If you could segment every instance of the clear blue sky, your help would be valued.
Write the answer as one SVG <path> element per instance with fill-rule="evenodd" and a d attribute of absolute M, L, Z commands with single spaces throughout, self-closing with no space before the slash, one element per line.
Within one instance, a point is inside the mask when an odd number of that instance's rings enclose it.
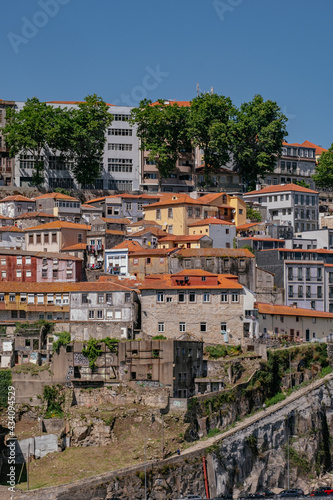
<path fill-rule="evenodd" d="M 288 118 L 288 142 L 302 142 L 306 139 L 328 148 L 333 141 L 333 127 L 332 112 L 333 99 L 332 30 L 333 0 L 167 0 L 52 0 L 15 0 L 4 2 L 1 8 L 0 39 L 1 57 L 0 99 L 22 100 L 35 95 L 42 100 L 82 100 L 87 94 L 96 93 L 109 103 L 137 104 L 142 97 L 190 100 L 196 95 L 196 83 L 199 82 L 200 90 L 207 91 L 213 86 L 215 92 L 230 97 L 236 106 L 249 100 L 257 93 L 276 101 Z"/>

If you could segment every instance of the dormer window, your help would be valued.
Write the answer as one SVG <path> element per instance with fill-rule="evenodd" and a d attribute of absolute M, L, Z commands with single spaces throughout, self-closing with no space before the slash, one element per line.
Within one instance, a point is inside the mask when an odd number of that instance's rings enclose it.
<path fill-rule="evenodd" d="M 202 282 L 206 281 L 206 277 L 204 276 L 202 276 L 201 280 Z"/>

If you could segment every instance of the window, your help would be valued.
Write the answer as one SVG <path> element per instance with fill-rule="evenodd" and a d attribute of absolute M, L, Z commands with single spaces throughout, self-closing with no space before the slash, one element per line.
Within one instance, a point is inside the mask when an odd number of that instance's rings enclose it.
<path fill-rule="evenodd" d="M 185 301 L 185 292 L 181 292 L 183 291 L 179 292 L 178 293 L 178 302 L 180 303 L 184 303 Z"/>
<path fill-rule="evenodd" d="M 17 259 L 17 265 L 22 265 L 22 256 L 18 256 Z"/>
<path fill-rule="evenodd" d="M 28 304 L 34 304 L 35 301 L 34 294 L 28 294 Z"/>
<path fill-rule="evenodd" d="M 303 298 L 303 287 L 304 286 L 300 285 L 298 287 L 298 298 Z"/>
<path fill-rule="evenodd" d="M 54 302 L 54 295 L 52 294 L 47 294 L 47 303 L 49 304 L 53 304 Z"/>
<path fill-rule="evenodd" d="M 232 302 L 239 302 L 239 293 L 237 292 L 233 292 L 232 295 Z"/>
<path fill-rule="evenodd" d="M 298 267 L 298 280 L 301 281 L 303 280 L 303 269 L 300 267 Z"/>
<path fill-rule="evenodd" d="M 53 279 L 58 279 L 58 269 L 53 269 L 52 273 L 53 275 Z"/>
<path fill-rule="evenodd" d="M 228 302 L 228 292 L 221 292 L 221 302 L 226 303 Z"/>
<path fill-rule="evenodd" d="M 201 322 L 200 325 L 200 332 L 207 332 L 207 323 L 205 322 Z"/>
<path fill-rule="evenodd" d="M 62 304 L 69 304 L 69 296 L 68 294 L 65 294 L 63 295 Z"/>
<path fill-rule="evenodd" d="M 57 243 L 57 233 L 52 233 L 51 237 L 52 241 L 52 243 Z"/>
<path fill-rule="evenodd" d="M 5 266 L 6 264 L 6 259 L 1 259 L 1 265 Z"/>
<path fill-rule="evenodd" d="M 116 310 L 115 313 L 115 319 L 121 319 L 122 315 L 122 314 L 121 310 Z"/>
<path fill-rule="evenodd" d="M 37 304 L 42 305 L 40 304 L 44 304 L 44 295 L 42 294 L 37 294 Z"/>
<path fill-rule="evenodd" d="M 106 301 L 108 305 L 112 305 L 112 294 L 110 293 L 106 293 Z"/>
<path fill-rule="evenodd" d="M 61 294 L 56 294 L 55 303 L 57 305 L 61 305 L 62 303 Z"/>
<path fill-rule="evenodd" d="M 41 244 L 41 234 L 37 234 L 36 237 L 36 244 Z"/>
<path fill-rule="evenodd" d="M 164 291 L 158 291 L 157 294 L 157 302 L 162 303 L 160 302 L 164 302 Z"/>
<path fill-rule="evenodd" d="M 4 270 L 1 271 L 1 276 L 2 278 L 6 278 L 6 271 Z"/>
<path fill-rule="evenodd" d="M 115 136 L 132 136 L 132 129 L 121 129 L 111 128 L 113 129 L 108 129 L 108 135 Z"/>
<path fill-rule="evenodd" d="M 293 268 L 289 267 L 288 270 L 288 280 L 293 280 Z"/>
<path fill-rule="evenodd" d="M 94 319 L 95 317 L 95 311 L 93 310 L 89 310 L 89 319 Z"/>
<path fill-rule="evenodd" d="M 165 331 L 165 326 L 164 322 L 158 322 L 158 332 L 160 333 L 164 333 Z"/>
<path fill-rule="evenodd" d="M 171 219 L 173 218 L 173 208 L 168 208 L 168 218 Z"/>
<path fill-rule="evenodd" d="M 196 302 L 196 293 L 194 292 L 189 292 L 189 302 L 192 303 Z"/>
<path fill-rule="evenodd" d="M 222 322 L 221 325 L 221 334 L 225 334 L 227 331 L 227 324 L 226 322 Z"/>
<path fill-rule="evenodd" d="M 160 220 L 161 218 L 161 211 L 160 209 L 156 209 L 156 220 Z"/>
<path fill-rule="evenodd" d="M 20 296 L 20 302 L 27 302 L 27 294 L 25 293 L 21 293 Z"/>
<path fill-rule="evenodd" d="M 97 313 L 97 319 L 103 319 L 103 310 L 98 310 Z"/>
<path fill-rule="evenodd" d="M 186 323 L 184 322 L 180 322 L 179 325 L 179 331 L 182 332 L 186 332 Z"/>
<path fill-rule="evenodd" d="M 17 278 L 21 278 L 22 276 L 22 270 L 16 270 L 16 276 Z"/>
<path fill-rule="evenodd" d="M 44 244 L 49 244 L 49 233 L 44 233 Z"/>
<path fill-rule="evenodd" d="M 47 278 L 47 269 L 42 269 L 42 278 Z"/>
<path fill-rule="evenodd" d="M 131 294 L 130 292 L 126 292 L 125 295 L 125 303 L 130 303 L 131 301 Z"/>
<path fill-rule="evenodd" d="M 98 294 L 98 303 L 100 304 L 104 303 L 104 294 Z"/>
<path fill-rule="evenodd" d="M 292 285 L 288 287 L 288 296 L 292 298 L 293 296 L 293 287 Z"/>
<path fill-rule="evenodd" d="M 203 302 L 205 303 L 210 302 L 210 294 L 209 292 L 205 292 L 203 295 Z"/>
<path fill-rule="evenodd" d="M 322 286 L 317 286 L 317 298 L 320 298 L 321 300 L 322 296 Z"/>
<path fill-rule="evenodd" d="M 88 303 L 88 294 L 82 294 L 81 298 L 81 302 L 84 303 Z"/>
<path fill-rule="evenodd" d="M 16 294 L 14 293 L 10 293 L 9 296 L 9 302 L 15 302 L 16 298 Z"/>
<path fill-rule="evenodd" d="M 188 217 L 193 217 L 193 207 L 188 207 L 187 212 L 188 210 Z"/>
<path fill-rule="evenodd" d="M 26 257 L 25 260 L 26 265 L 31 265 L 31 257 Z"/>
<path fill-rule="evenodd" d="M 150 264 L 151 262 L 151 257 L 147 257 L 146 260 L 146 264 Z"/>
<path fill-rule="evenodd" d="M 0 302 L 4 302 L 5 295 L 3 294 L 5 293 L 1 293 L 0 296 Z"/>
<path fill-rule="evenodd" d="M 83 237 L 82 233 L 78 233 L 78 243 L 82 243 L 83 239 Z"/>

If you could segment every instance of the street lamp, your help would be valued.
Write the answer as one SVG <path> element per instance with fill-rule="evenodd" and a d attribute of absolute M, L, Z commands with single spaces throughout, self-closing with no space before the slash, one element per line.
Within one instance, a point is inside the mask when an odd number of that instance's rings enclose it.
<path fill-rule="evenodd" d="M 146 454 L 147 444 L 148 441 L 152 441 L 152 439 L 148 438 L 146 438 L 145 441 L 144 453 L 145 461 L 145 500 L 147 500 L 147 473 L 146 475 L 147 469 L 147 458 Z"/>

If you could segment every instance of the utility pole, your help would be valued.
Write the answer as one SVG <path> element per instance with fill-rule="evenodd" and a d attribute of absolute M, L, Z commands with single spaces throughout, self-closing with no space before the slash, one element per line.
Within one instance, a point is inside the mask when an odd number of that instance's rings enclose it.
<path fill-rule="evenodd" d="M 162 460 L 164 460 L 164 416 L 162 413 Z"/>

